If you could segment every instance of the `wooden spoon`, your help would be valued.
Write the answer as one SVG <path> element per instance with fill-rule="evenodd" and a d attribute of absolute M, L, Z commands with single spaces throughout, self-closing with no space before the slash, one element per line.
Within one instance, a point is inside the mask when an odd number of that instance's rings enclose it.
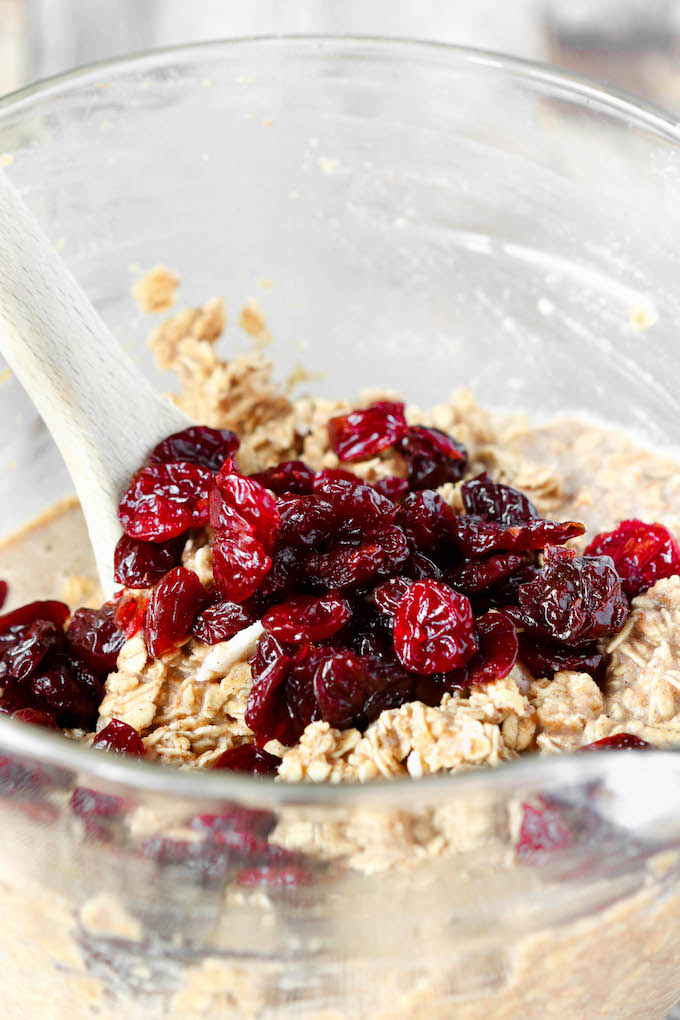
<path fill-rule="evenodd" d="M 113 554 L 122 530 L 117 515 L 118 502 L 130 478 L 159 440 L 190 425 L 188 418 L 152 389 L 110 332 L 5 175 L 0 170 L 0 350 L 31 399 L 54 438 L 68 467 L 84 512 L 103 590 L 108 597 L 113 591 Z"/>

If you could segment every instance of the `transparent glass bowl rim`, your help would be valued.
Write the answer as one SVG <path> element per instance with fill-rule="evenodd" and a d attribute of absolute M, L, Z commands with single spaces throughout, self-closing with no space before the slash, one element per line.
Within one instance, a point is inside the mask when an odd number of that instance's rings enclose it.
<path fill-rule="evenodd" d="M 287 784 L 219 770 L 176 769 L 117 754 L 97 752 L 62 735 L 0 715 L 0 749 L 94 777 L 108 784 L 194 800 L 221 800 L 232 798 L 265 803 L 323 804 L 404 800 L 404 806 L 412 805 L 415 797 L 474 795 L 475 790 L 508 794 L 529 786 L 561 787 L 592 782 L 615 770 L 620 783 L 623 773 L 639 770 L 641 754 L 648 764 L 649 777 L 676 772 L 680 760 L 675 751 L 614 751 L 522 757 L 499 768 L 474 770 L 454 775 L 434 775 L 414 781 L 409 777 L 376 780 L 366 784 Z M 251 49 L 263 60 L 271 48 L 354 54 L 431 62 L 434 53 L 449 63 L 451 70 L 482 67 L 563 95 L 585 109 L 594 107 L 623 122 L 680 146 L 680 124 L 668 111 L 582 76 L 556 70 L 551 66 L 491 51 L 429 41 L 370 36 L 264 35 L 172 46 L 89 64 L 34 83 L 0 98 L 0 131 L 6 118 L 29 112 L 43 101 L 113 78 L 211 58 Z"/>

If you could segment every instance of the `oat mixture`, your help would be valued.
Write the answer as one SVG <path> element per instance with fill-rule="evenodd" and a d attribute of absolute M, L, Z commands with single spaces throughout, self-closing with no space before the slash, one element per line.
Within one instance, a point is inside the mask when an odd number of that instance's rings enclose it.
<path fill-rule="evenodd" d="M 375 408 L 389 431 L 401 406 L 394 394 L 364 393 L 356 405 L 306 396 L 294 400 L 274 382 L 272 363 L 260 353 L 222 360 L 214 347 L 225 326 L 224 302 L 214 298 L 201 308 L 187 308 L 155 327 L 149 343 L 160 367 L 177 375 L 181 392 L 172 398 L 194 421 L 239 437 L 238 469 L 273 489 L 281 508 L 286 485 L 297 495 L 313 491 L 297 477 L 282 484 L 272 468 L 292 461 L 334 485 L 355 477 L 386 495 L 403 498 L 415 473 L 423 476 L 414 487 L 419 507 L 431 496 L 459 521 L 482 520 L 470 542 L 484 542 L 491 517 L 480 518 L 473 503 L 511 494 L 534 507 L 524 518 L 552 531 L 529 547 L 502 541 L 473 548 L 473 557 L 446 577 L 458 590 L 482 601 L 482 614 L 500 643 L 510 630 L 519 632 L 519 649 L 506 661 L 486 661 L 476 683 L 473 665 L 487 653 L 482 645 L 476 657 L 444 656 L 436 671 L 413 658 L 399 661 L 432 681 L 414 686 L 411 695 L 387 693 L 383 709 L 349 715 L 323 702 L 292 729 L 269 723 L 253 733 L 254 655 L 266 640 L 258 613 L 228 581 L 229 637 L 219 640 L 224 621 L 210 606 L 195 625 L 150 648 L 144 618 L 163 611 L 153 601 L 169 568 L 181 563 L 200 593 L 226 590 L 212 569 L 216 530 L 213 519 L 168 541 L 149 546 L 156 561 L 144 568 L 157 584 L 138 582 L 122 591 L 115 605 L 116 624 L 130 636 L 109 659 L 95 727 L 66 725 L 67 734 L 90 742 L 112 722 L 126 724 L 141 738 L 140 753 L 169 765 L 204 768 L 229 763 L 224 752 L 232 752 L 233 767 L 250 768 L 237 751 L 256 742 L 263 752 L 260 767 L 287 782 L 359 781 L 499 765 L 520 755 L 572 751 L 603 741 L 605 746 L 672 746 L 680 741 L 680 681 L 678 637 L 680 614 L 680 554 L 673 535 L 680 535 L 680 476 L 673 461 L 635 446 L 627 437 L 569 418 L 536 428 L 525 415 L 504 416 L 482 409 L 464 389 L 431 410 L 405 407 L 406 441 L 369 443 L 369 453 L 346 453 Z M 540 568 L 558 570 L 554 541 L 580 555 L 595 538 L 595 553 L 611 555 L 622 580 L 615 621 L 577 642 L 522 614 L 511 581 L 540 584 Z M 133 289 L 141 308 L 156 312 L 172 302 L 179 278 L 159 265 Z M 391 570 L 397 587 L 385 593 L 391 621 L 406 590 L 430 585 L 427 565 Z M 409 460 L 409 444 L 424 433 L 453 443 L 439 458 L 453 455 L 454 470 L 446 475 L 418 449 Z M 97 606 L 97 584 L 84 573 L 74 573 L 62 591 L 70 605 Z M 135 575 L 136 521 L 129 526 L 120 577 Z M 270 335 L 258 309 L 247 305 L 241 323 L 254 336 Z M 101 664 L 78 630 L 95 618 L 84 616 L 74 631 L 75 647 L 93 668 Z M 480 564 L 500 567 L 495 589 L 464 573 Z M 344 612 L 343 590 L 334 591 L 323 613 Z M 160 463 L 181 459 L 187 451 L 167 450 L 156 458 Z M 525 522 L 511 506 L 504 527 Z M 214 469 L 234 450 L 216 450 Z M 505 601 L 516 606 L 509 623 L 503 616 Z M 305 607 L 293 602 L 288 612 L 296 620 Z M 583 521 L 584 529 L 551 521 Z M 424 554 L 407 529 L 412 551 Z M 344 563 L 330 576 L 343 580 Z M 430 563 L 432 578 L 443 572 Z"/>

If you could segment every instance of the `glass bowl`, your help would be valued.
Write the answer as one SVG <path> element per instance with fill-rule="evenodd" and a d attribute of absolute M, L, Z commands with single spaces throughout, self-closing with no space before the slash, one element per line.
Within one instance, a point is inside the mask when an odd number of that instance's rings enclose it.
<path fill-rule="evenodd" d="M 370 385 L 399 389 L 420 405 L 434 404 L 460 385 L 470 386 L 484 404 L 545 418 L 568 410 L 637 433 L 648 445 L 674 447 L 680 436 L 677 257 L 680 216 L 680 133 L 667 114 L 545 68 L 486 53 L 427 44 L 363 39 L 276 38 L 192 46 L 95 66 L 27 89 L 0 102 L 0 153 L 11 177 L 120 341 L 164 390 L 143 340 L 148 329 L 128 295 L 133 275 L 161 261 L 181 272 L 183 304 L 224 293 L 233 323 L 239 304 L 258 296 L 275 339 L 274 354 L 282 378 L 299 364 L 323 377 L 313 386 L 323 395 L 344 396 Z M 6 1017 L 90 1018 L 296 1017 L 343 1018 L 662 1017 L 680 995 L 680 759 L 670 752 L 533 757 L 498 770 L 353 787 L 292 786 L 215 773 L 172 770 L 97 754 L 51 733 L 0 718 L 0 949 Z M 15 381 L 0 391 L 2 531 L 10 531 L 71 490 L 55 447 Z M 520 831 L 534 819 L 537 829 L 530 853 Z M 231 327 L 221 343 L 232 352 L 241 341 Z"/>

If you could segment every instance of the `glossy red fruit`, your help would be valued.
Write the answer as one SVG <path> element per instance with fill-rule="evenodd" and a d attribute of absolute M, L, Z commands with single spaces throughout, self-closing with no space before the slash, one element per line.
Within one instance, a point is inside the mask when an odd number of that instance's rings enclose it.
<path fill-rule="evenodd" d="M 253 535 L 243 534 L 234 538 L 223 532 L 217 531 L 213 551 L 213 570 L 215 585 L 218 591 L 227 600 L 238 603 L 243 602 L 255 593 L 262 583 L 272 564 L 272 560 L 265 552 L 263 545 Z"/>
<path fill-rule="evenodd" d="M 594 643 L 577 648 L 541 639 L 531 632 L 525 632 L 519 635 L 519 657 L 529 670 L 536 677 L 552 677 L 554 673 L 563 670 L 571 670 L 588 673 L 594 676 L 598 674 L 603 664 L 603 656 Z"/>
<path fill-rule="evenodd" d="M 145 542 L 123 535 L 117 544 L 114 557 L 114 577 L 118 583 L 132 589 L 141 589 L 151 587 L 159 581 L 172 568 L 179 565 L 186 540 L 184 535 L 164 542 Z"/>
<path fill-rule="evenodd" d="M 488 474 L 484 473 L 463 483 L 461 492 L 466 513 L 476 516 L 485 521 L 492 521 L 507 525 L 521 524 L 539 516 L 537 509 L 524 493 L 507 485 L 493 482 Z"/>
<path fill-rule="evenodd" d="M 379 574 L 385 561 L 383 550 L 380 544 L 376 541 L 364 543 L 357 548 L 350 546 L 342 546 L 327 553 L 311 555 L 307 562 L 307 577 L 312 583 L 332 589 L 353 587 L 364 584 Z"/>
<path fill-rule="evenodd" d="M 455 592 L 440 582 L 427 580 L 413 583 L 399 604 L 394 617 L 394 649 L 399 660 L 405 668 L 424 675 L 448 671 L 464 665 L 477 649 L 472 611 L 468 598 Z"/>
<path fill-rule="evenodd" d="M 285 685 L 292 666 L 292 658 L 286 654 L 279 642 L 269 635 L 265 635 L 260 641 L 253 665 L 253 685 L 249 694 L 246 708 L 245 721 L 254 734 L 256 744 L 262 746 L 272 739 L 279 739 L 283 743 L 294 742 L 295 737 L 287 710 Z"/>
<path fill-rule="evenodd" d="M 242 535 L 244 531 L 257 539 L 268 553 L 273 547 L 280 522 L 280 514 L 277 508 L 276 501 L 268 491 L 256 481 L 234 473 L 228 461 L 216 476 L 216 497 L 219 493 L 219 505 L 211 503 L 210 514 L 211 523 L 214 528 L 220 528 L 231 536 Z"/>
<path fill-rule="evenodd" d="M 132 726 L 118 719 L 112 719 L 108 725 L 98 732 L 92 744 L 93 748 L 110 752 L 130 754 L 138 756 L 144 756 L 145 750 L 142 740 L 138 732 Z"/>
<path fill-rule="evenodd" d="M 348 650 L 328 653 L 317 662 L 313 679 L 314 695 L 322 718 L 333 726 L 342 729 L 353 727 L 363 729 L 385 709 L 399 706 L 412 697 L 416 678 L 403 672 L 397 664 L 391 665 L 378 659 Z"/>
<path fill-rule="evenodd" d="M 300 595 L 274 606 L 261 618 L 264 628 L 280 641 L 297 644 L 306 641 L 317 642 L 331 637 L 349 620 L 352 614 L 350 603 L 336 592 L 330 591 L 321 597 Z"/>
<path fill-rule="evenodd" d="M 374 403 L 367 408 L 355 410 L 346 415 L 342 415 L 331 419 L 328 424 L 328 433 L 331 446 L 341 461 L 350 461 L 370 458 L 398 442 L 406 434 L 407 425 L 404 415 L 404 404 L 383 401 Z"/>
<path fill-rule="evenodd" d="M 60 727 L 80 727 L 87 730 L 93 728 L 103 691 L 102 685 L 81 661 L 58 651 L 50 651 L 28 678 L 21 681 L 14 678 L 5 678 L 2 700 L 4 709 L 13 712 L 27 708 L 52 715 Z"/>
<path fill-rule="evenodd" d="M 26 627 L 39 620 L 51 622 L 58 628 L 62 628 L 68 619 L 70 614 L 68 606 L 61 602 L 49 600 L 32 602 L 0 616 L 0 636 L 8 633 L 14 628 L 19 626 Z"/>
<path fill-rule="evenodd" d="M 0 671 L 0 676 L 6 674 L 18 680 L 24 680 L 32 674 L 50 651 L 57 648 L 63 638 L 63 632 L 52 623 L 44 620 L 37 620 L 27 628 L 22 630 L 22 637 L 3 653 Z"/>
<path fill-rule="evenodd" d="M 95 674 L 105 675 L 115 669 L 118 653 L 125 640 L 123 632 L 117 627 L 114 617 L 116 606 L 112 603 L 107 603 L 99 609 L 81 608 L 74 613 L 66 633 L 66 642 L 71 651 L 84 661 Z"/>
<path fill-rule="evenodd" d="M 332 504 L 316 495 L 296 498 L 279 505 L 281 520 L 278 533 L 279 541 L 295 548 L 308 548 L 317 547 L 332 536 L 337 529 L 337 519 Z"/>
<path fill-rule="evenodd" d="M 29 708 L 23 708 L 12 713 L 12 717 L 21 721 L 27 723 L 58 731 L 59 727 L 54 717 L 47 713 Z"/>
<path fill-rule="evenodd" d="M 397 476 L 387 476 L 372 483 L 372 487 L 380 494 L 394 501 L 395 501 L 406 495 L 409 489 L 409 485 L 408 481 Z"/>
<path fill-rule="evenodd" d="M 281 759 L 251 744 L 243 744 L 223 752 L 213 763 L 213 768 L 226 770 L 258 776 L 276 775 Z"/>
<path fill-rule="evenodd" d="M 151 464 L 184 462 L 195 464 L 214 472 L 218 472 L 226 460 L 234 457 L 240 445 L 238 437 L 232 431 L 215 429 L 207 426 L 192 426 L 165 438 L 153 449 L 147 461 Z"/>
<path fill-rule="evenodd" d="M 542 798 L 538 805 L 522 803 L 522 817 L 519 836 L 515 849 L 519 857 L 529 860 L 539 860 L 552 853 L 570 848 L 574 841 L 572 833 L 564 822 L 559 808 Z"/>
<path fill-rule="evenodd" d="M 455 521 L 455 514 L 449 505 L 434 491 L 428 490 L 411 494 L 404 500 L 398 520 L 405 533 L 410 546 L 414 552 L 421 553 L 431 558 L 436 558 L 440 556 L 455 557 L 455 547 L 451 536 Z"/>
<path fill-rule="evenodd" d="M 380 612 L 389 617 L 393 617 L 400 602 L 413 583 L 412 579 L 402 576 L 396 576 L 374 589 L 371 596 L 372 601 Z"/>
<path fill-rule="evenodd" d="M 447 434 L 437 429 L 423 426 L 411 426 L 398 445 L 399 451 L 406 460 L 408 472 L 408 485 L 411 490 L 434 489 L 448 482 L 454 482 L 462 478 L 467 466 L 467 455 L 464 447 Z"/>
<path fill-rule="evenodd" d="M 455 516 L 451 529 L 451 534 L 461 553 L 466 556 L 482 556 L 495 551 L 523 553 L 541 549 L 549 545 L 560 545 L 584 533 L 585 529 L 583 525 L 577 522 L 555 522 L 536 518 L 517 524 L 507 525 L 501 522 L 487 521 L 469 514 Z"/>
<path fill-rule="evenodd" d="M 140 631 L 142 626 L 148 602 L 148 596 L 142 597 L 127 594 L 116 602 L 113 616 L 115 624 L 124 635 L 125 639 L 128 640 Z"/>
<path fill-rule="evenodd" d="M 251 474 L 249 478 L 279 496 L 288 493 L 299 495 L 306 495 L 312 493 L 315 476 L 314 471 L 301 460 L 283 462 L 262 472 Z"/>
<path fill-rule="evenodd" d="M 616 632 L 623 626 L 629 611 L 628 604 L 621 588 L 621 582 L 611 559 L 606 556 L 591 556 L 577 557 L 573 551 L 549 546 L 546 551 L 543 572 L 534 580 L 519 587 L 519 606 L 528 628 L 537 630 L 543 637 L 567 644 L 582 645 Z"/>
<path fill-rule="evenodd" d="M 207 644 L 212 645 L 227 640 L 245 628 L 254 623 L 256 618 L 255 614 L 242 605 L 228 601 L 220 601 L 212 604 L 195 618 L 192 628 L 192 634 Z"/>
<path fill-rule="evenodd" d="M 215 482 L 212 471 L 194 464 L 178 462 L 152 465 L 140 469 L 133 478 L 119 505 L 119 516 L 125 532 L 130 537 L 146 541 L 163 542 L 178 536 L 188 529 L 201 526 L 208 521 L 208 498 Z"/>
<path fill-rule="evenodd" d="M 594 751 L 611 749 L 622 750 L 650 749 L 653 746 L 641 738 L 627 733 L 619 733 L 614 735 L 604 738 L 579 748 L 579 751 Z"/>
<path fill-rule="evenodd" d="M 324 488 L 326 483 L 337 481 L 344 481 L 354 486 L 366 484 L 362 478 L 348 470 L 340 468 L 325 468 L 316 473 L 313 484 L 313 491 L 315 492 Z"/>
<path fill-rule="evenodd" d="M 399 512 L 396 504 L 382 495 L 369 485 L 358 480 L 349 481 L 343 478 L 327 478 L 315 481 L 315 490 L 319 499 L 332 507 L 331 521 L 335 530 L 340 524 L 345 530 L 360 529 L 364 531 L 383 528 L 393 522 Z"/>
<path fill-rule="evenodd" d="M 519 643 L 516 628 L 510 620 L 498 613 L 488 613 L 477 619 L 475 628 L 479 649 L 467 662 L 468 682 L 475 685 L 489 683 L 507 676 L 515 664 L 518 654 Z"/>
<path fill-rule="evenodd" d="M 516 554 L 509 553 L 493 555 L 485 559 L 474 559 L 468 560 L 446 572 L 446 580 L 451 586 L 467 595 L 473 595 L 492 587 L 501 581 L 515 573 L 525 562 L 523 557 Z"/>
<path fill-rule="evenodd" d="M 168 573 L 152 592 L 145 614 L 143 626 L 143 633 L 148 652 L 151 656 L 156 657 L 174 649 L 185 640 L 190 633 L 193 621 L 206 605 L 206 593 L 195 572 L 179 566 Z"/>
<path fill-rule="evenodd" d="M 635 518 L 621 522 L 613 531 L 600 534 L 586 548 L 586 555 L 605 555 L 611 557 L 622 582 L 624 592 L 630 599 L 645 591 L 655 584 L 657 580 L 680 573 L 680 548 L 668 529 L 659 523 L 647 524 Z"/>

